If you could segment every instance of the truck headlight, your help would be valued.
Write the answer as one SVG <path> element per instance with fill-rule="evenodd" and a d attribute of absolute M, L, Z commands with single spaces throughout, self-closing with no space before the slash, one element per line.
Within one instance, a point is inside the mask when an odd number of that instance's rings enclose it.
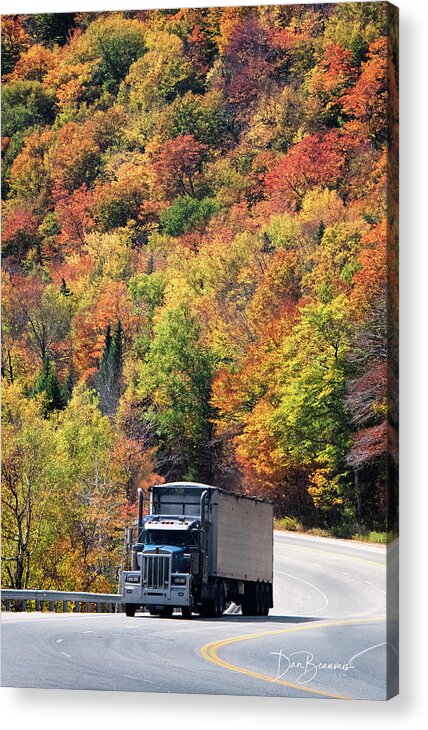
<path fill-rule="evenodd" d="M 125 582 L 130 583 L 139 583 L 140 581 L 140 576 L 138 575 L 127 575 L 125 579 Z"/>
<path fill-rule="evenodd" d="M 186 583 L 186 577 L 180 576 L 172 576 L 172 581 L 173 585 L 185 585 Z"/>

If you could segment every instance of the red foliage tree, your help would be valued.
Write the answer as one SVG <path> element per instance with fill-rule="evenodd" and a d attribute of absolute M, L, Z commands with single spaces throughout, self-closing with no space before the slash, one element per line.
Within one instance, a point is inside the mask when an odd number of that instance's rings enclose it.
<path fill-rule="evenodd" d="M 287 209 L 294 210 L 298 209 L 305 192 L 312 187 L 319 184 L 328 187 L 335 187 L 343 173 L 346 161 L 346 152 L 351 141 L 337 130 L 322 134 L 315 134 L 307 137 L 290 148 L 287 154 L 277 166 L 267 174 L 265 183 L 267 194 L 279 211 Z"/>
<path fill-rule="evenodd" d="M 386 107 L 387 99 L 387 43 L 386 38 L 382 37 L 371 43 L 367 56 L 367 61 L 362 64 L 362 71 L 356 83 L 342 98 L 342 105 L 343 111 L 356 121 L 348 124 L 348 127 L 352 132 L 368 136 L 378 144 L 386 141 L 387 121 Z"/>
<path fill-rule="evenodd" d="M 84 235 L 93 226 L 93 219 L 91 213 L 92 196 L 86 185 L 83 185 L 79 188 L 71 193 L 59 184 L 54 187 L 53 194 L 58 221 L 61 231 L 58 237 L 58 242 L 73 251 L 77 247 L 81 247 L 84 243 Z"/>
<path fill-rule="evenodd" d="M 153 168 L 157 175 L 160 188 L 167 198 L 171 199 L 178 195 L 195 195 L 195 178 L 200 171 L 202 162 L 207 146 L 199 142 L 191 135 L 181 135 L 164 143 L 153 156 Z"/>
<path fill-rule="evenodd" d="M 355 74 L 355 70 L 353 62 L 353 53 L 348 49 L 344 48 L 337 44 L 329 44 L 326 49 L 318 70 L 314 75 L 312 81 L 312 86 L 314 90 L 321 90 L 330 95 L 350 83 Z"/>
<path fill-rule="evenodd" d="M 274 66 L 270 63 L 269 56 L 273 53 L 268 33 L 264 29 L 255 14 L 249 14 L 233 27 L 230 38 L 223 51 L 223 62 L 225 71 L 222 78 L 222 87 L 226 97 L 238 116 L 247 116 L 250 109 L 259 96 L 261 90 L 266 92 L 274 71 Z"/>
<path fill-rule="evenodd" d="M 23 208 L 18 208 L 5 218 L 2 234 L 3 246 L 3 251 L 6 256 L 12 256 L 18 260 L 23 258 L 29 249 L 39 244 L 38 227 L 38 219 L 29 209 Z"/>

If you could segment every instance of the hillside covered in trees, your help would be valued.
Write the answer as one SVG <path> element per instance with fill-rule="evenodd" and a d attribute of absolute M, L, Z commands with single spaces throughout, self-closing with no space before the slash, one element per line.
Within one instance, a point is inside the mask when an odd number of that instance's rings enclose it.
<path fill-rule="evenodd" d="M 2 17 L 3 380 L 3 586 L 102 590 L 114 587 L 121 554 L 124 525 L 134 517 L 136 489 L 167 479 L 201 481 L 272 498 L 277 516 L 297 517 L 306 527 L 323 526 L 348 531 L 392 528 L 395 521 L 395 498 L 387 493 L 387 463 L 393 490 L 397 446 L 395 402 L 387 403 L 388 388 L 394 392 L 396 341 L 386 325 L 396 317 L 396 267 L 385 242 L 397 228 L 392 162 L 396 161 L 397 90 L 394 28 L 387 3 L 365 3 L 10 16 Z"/>

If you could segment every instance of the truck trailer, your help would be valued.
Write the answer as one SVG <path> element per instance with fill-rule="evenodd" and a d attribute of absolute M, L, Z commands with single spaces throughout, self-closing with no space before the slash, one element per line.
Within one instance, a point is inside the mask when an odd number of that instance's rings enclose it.
<path fill-rule="evenodd" d="M 143 491 L 138 489 L 138 508 L 137 541 L 131 547 L 131 570 L 123 570 L 121 576 L 121 590 L 127 616 L 134 616 L 137 610 L 149 610 L 151 615 L 171 616 L 175 609 L 181 609 L 182 618 L 190 618 L 194 612 L 203 617 L 220 617 L 230 601 L 242 606 L 242 615 L 267 615 L 273 604 L 273 504 L 267 500 L 225 491 L 214 486 L 188 482 L 175 482 L 150 487 L 150 514 L 143 516 Z"/>

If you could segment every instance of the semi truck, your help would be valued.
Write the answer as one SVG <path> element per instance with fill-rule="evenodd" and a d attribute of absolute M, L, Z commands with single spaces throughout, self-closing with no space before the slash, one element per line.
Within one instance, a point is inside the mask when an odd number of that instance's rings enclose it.
<path fill-rule="evenodd" d="M 206 484 L 187 482 L 174 482 L 149 487 L 150 501 L 149 514 L 144 515 L 143 491 L 138 489 L 138 507 L 137 540 L 131 547 L 131 570 L 122 570 L 120 582 L 126 616 L 133 617 L 137 610 L 148 610 L 151 615 L 171 616 L 175 609 L 180 610 L 183 618 L 189 618 L 195 613 L 202 617 L 219 617 L 231 601 L 241 606 L 243 615 L 267 615 L 273 604 L 273 504 L 267 500 L 226 491 Z"/>

